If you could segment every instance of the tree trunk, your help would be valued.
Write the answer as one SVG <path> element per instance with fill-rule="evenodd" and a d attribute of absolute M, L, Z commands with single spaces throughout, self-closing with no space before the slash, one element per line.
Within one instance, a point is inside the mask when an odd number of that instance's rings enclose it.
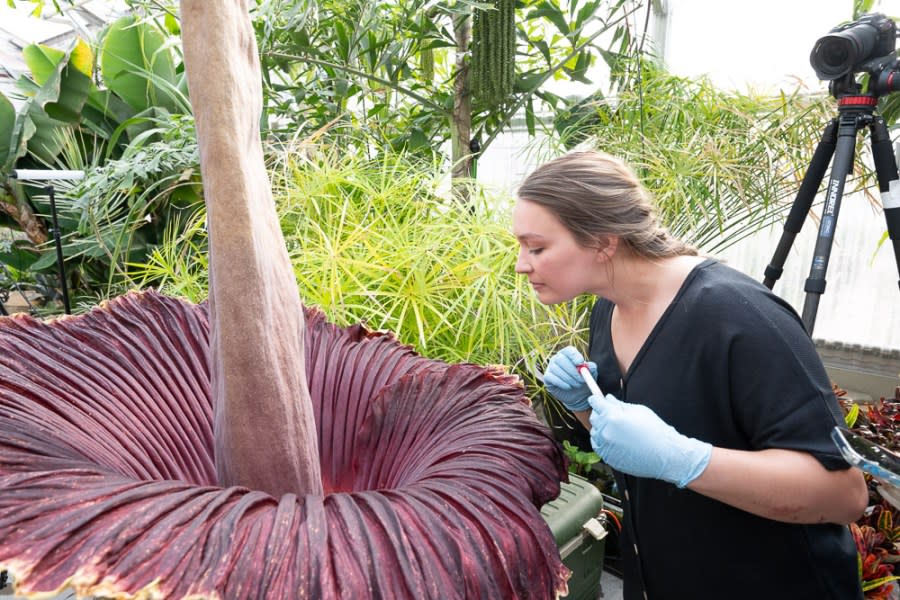
<path fill-rule="evenodd" d="M 471 176 L 472 156 L 470 146 L 472 114 L 468 55 L 471 36 L 471 18 L 467 15 L 457 15 L 454 22 L 456 45 L 456 73 L 454 81 L 454 104 L 451 118 L 452 148 L 452 187 L 455 198 L 468 203 L 470 196 L 470 188 L 468 180 Z"/>
<path fill-rule="evenodd" d="M 12 190 L 3 192 L 3 197 L 0 201 L 0 211 L 6 214 L 17 223 L 21 231 L 25 233 L 29 241 L 35 246 L 39 246 L 47 242 L 49 238 L 48 230 L 42 220 L 36 216 L 22 194 Z"/>
<path fill-rule="evenodd" d="M 264 161 L 259 126 L 262 104 L 261 75 L 256 43 L 248 12 L 249 0 L 181 0 L 184 58 L 199 144 L 209 232 L 209 287 L 211 388 L 214 404 L 215 459 L 220 485 L 242 485 L 278 496 L 286 493 L 322 495 L 322 488 L 315 423 L 305 377 L 302 305 L 276 213 Z"/>

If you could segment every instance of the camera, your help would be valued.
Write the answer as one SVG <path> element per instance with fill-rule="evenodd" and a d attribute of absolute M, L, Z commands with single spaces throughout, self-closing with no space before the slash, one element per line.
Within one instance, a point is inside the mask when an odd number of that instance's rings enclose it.
<path fill-rule="evenodd" d="M 879 82 L 886 68 L 890 68 L 892 74 L 897 62 L 895 50 L 897 27 L 893 20 L 880 13 L 865 14 L 855 21 L 835 27 L 829 34 L 817 40 L 810 55 L 810 62 L 818 78 L 822 80 L 837 80 L 858 72 L 870 73 L 874 82 Z M 885 77 L 884 84 L 894 84 Z M 894 85 L 888 85 L 887 92 Z"/>

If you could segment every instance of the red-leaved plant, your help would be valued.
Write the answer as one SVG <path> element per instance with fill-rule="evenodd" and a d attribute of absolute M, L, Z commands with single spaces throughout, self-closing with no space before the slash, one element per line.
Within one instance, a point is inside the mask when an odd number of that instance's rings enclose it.
<path fill-rule="evenodd" d="M 882 502 L 872 507 L 855 523 L 850 524 L 850 529 L 857 547 L 860 577 L 866 598 L 874 600 L 888 600 L 896 594 L 895 583 L 900 577 L 894 575 L 896 562 L 900 562 L 900 553 L 897 552 L 896 543 L 900 536 L 900 527 L 894 525 L 895 508 L 886 502 Z"/>
<path fill-rule="evenodd" d="M 900 550 L 897 545 L 900 540 L 900 511 L 881 497 L 878 491 L 878 483 L 866 473 L 870 497 L 869 506 L 863 516 L 849 526 L 858 550 L 859 572 L 865 597 L 871 600 L 888 600 L 896 597 L 899 576 L 895 574 L 895 568 L 900 559 Z M 847 426 L 865 438 L 895 452 L 900 451 L 900 387 L 896 388 L 894 398 L 882 398 L 875 403 L 862 406 L 846 398 L 846 391 L 834 384 L 834 390 L 844 412 Z"/>

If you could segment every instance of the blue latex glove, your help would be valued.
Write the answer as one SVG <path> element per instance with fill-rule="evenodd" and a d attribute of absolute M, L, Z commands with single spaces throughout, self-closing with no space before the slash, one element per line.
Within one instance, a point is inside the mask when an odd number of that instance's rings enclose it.
<path fill-rule="evenodd" d="M 611 395 L 604 396 L 590 396 L 589 402 L 593 411 L 590 417 L 592 446 L 597 454 L 612 468 L 634 476 L 665 480 L 682 488 L 699 476 L 707 468 L 712 450 L 711 444 L 684 436 L 667 424 L 647 406 L 625 403 Z"/>
<path fill-rule="evenodd" d="M 548 392 L 568 409 L 572 411 L 585 411 L 591 408 L 588 399 L 591 394 L 590 390 L 576 366 L 586 363 L 583 357 L 574 347 L 570 346 L 561 350 L 551 357 L 545 371 L 543 381 Z M 596 379 L 597 373 L 596 363 L 588 362 L 587 364 L 592 377 Z"/>

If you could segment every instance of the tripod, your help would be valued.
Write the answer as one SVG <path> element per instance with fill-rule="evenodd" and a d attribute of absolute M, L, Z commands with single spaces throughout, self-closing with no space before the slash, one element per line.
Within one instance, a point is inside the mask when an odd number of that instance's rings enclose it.
<path fill-rule="evenodd" d="M 829 163 L 834 157 L 809 275 L 803 288 L 806 294 L 801 318 L 808 334 L 812 336 L 820 298 L 826 287 L 825 279 L 845 182 L 852 169 L 857 131 L 869 126 L 875 168 L 889 235 L 892 242 L 895 259 L 900 272 L 900 183 L 896 161 L 887 127 L 883 118 L 874 114 L 878 96 L 872 94 L 838 94 L 838 116 L 830 121 L 825 129 L 793 203 L 771 262 L 765 270 L 764 285 L 770 289 L 782 274 L 785 259 L 811 207 Z"/>

